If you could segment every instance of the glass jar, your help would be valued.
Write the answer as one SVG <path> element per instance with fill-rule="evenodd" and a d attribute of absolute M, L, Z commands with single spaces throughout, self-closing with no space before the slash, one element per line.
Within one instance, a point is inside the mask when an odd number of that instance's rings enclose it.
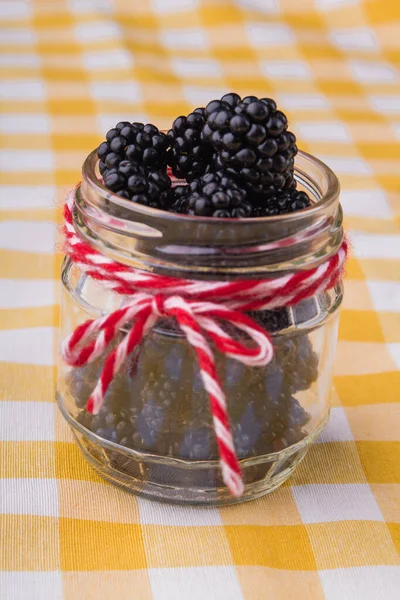
<path fill-rule="evenodd" d="M 248 367 L 215 351 L 217 369 L 226 395 L 234 441 L 246 488 L 242 498 L 233 497 L 223 483 L 208 397 L 203 388 L 194 352 L 173 320 L 160 320 L 128 358 L 111 384 L 99 413 L 92 416 L 84 407 L 98 379 L 105 356 L 83 367 L 69 367 L 60 361 L 56 400 L 71 428 L 86 459 L 106 479 L 132 492 L 150 498 L 180 503 L 207 504 L 224 504 L 256 498 L 276 488 L 287 479 L 327 423 L 339 309 L 342 299 L 341 284 L 291 307 L 249 315 L 272 334 L 275 352 L 273 360 L 266 367 Z M 319 265 L 337 251 L 343 239 L 342 212 L 338 199 L 339 185 L 335 174 L 316 158 L 300 152 L 296 160 L 295 173 L 299 188 L 307 191 L 313 201 L 312 207 L 299 212 L 273 217 L 237 220 L 202 218 L 165 212 L 132 203 L 109 192 L 100 183 L 95 151 L 84 162 L 82 183 L 77 189 L 74 223 L 79 236 L 104 255 L 145 271 L 196 280 L 219 280 L 271 277 Z M 109 313 L 122 305 L 124 299 L 87 275 L 70 259 L 65 258 L 62 274 L 61 340 L 84 321 Z M 120 330 L 119 342 L 127 332 Z"/>

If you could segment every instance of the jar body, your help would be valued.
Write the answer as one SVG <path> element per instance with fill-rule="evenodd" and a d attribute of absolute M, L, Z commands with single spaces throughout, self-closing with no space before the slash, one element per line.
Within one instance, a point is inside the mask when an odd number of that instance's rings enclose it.
<path fill-rule="evenodd" d="M 203 387 L 194 351 L 173 319 L 160 319 L 128 357 L 107 390 L 104 403 L 96 416 L 86 411 L 86 403 L 96 384 L 111 346 L 96 361 L 81 367 L 69 367 L 60 360 L 57 388 L 58 403 L 88 461 L 106 479 L 132 492 L 151 498 L 178 503 L 225 504 L 256 498 L 276 488 L 287 479 L 325 425 L 329 416 L 329 400 L 342 289 L 340 281 L 335 287 L 312 296 L 293 306 L 272 311 L 258 311 L 249 316 L 272 334 L 275 356 L 266 367 L 249 367 L 214 350 L 217 371 L 225 393 L 236 453 L 240 462 L 245 491 L 241 498 L 233 497 L 223 482 L 208 396 Z M 312 157 L 299 152 L 295 169 L 298 187 L 314 195 L 315 206 L 295 214 L 259 219 L 206 219 L 176 215 L 137 205 L 112 195 L 99 182 L 95 154 L 91 155 L 84 164 L 82 185 L 77 191 L 73 223 L 78 234 L 103 254 L 141 270 L 194 280 L 226 281 L 238 278 L 269 278 L 320 265 L 338 250 L 343 238 L 337 179 L 327 167 Z M 62 276 L 61 339 L 65 339 L 81 323 L 110 313 L 122 306 L 127 299 L 108 290 L 102 282 L 93 279 L 70 260 L 65 259 Z M 127 333 L 122 328 L 113 343 L 117 345 Z M 228 331 L 234 337 L 240 332 Z"/>
<path fill-rule="evenodd" d="M 99 377 L 105 356 L 90 364 L 79 368 L 60 364 L 58 382 L 58 401 L 87 459 L 105 478 L 143 496 L 170 501 L 211 504 L 238 501 L 230 495 L 221 478 L 216 441 L 207 396 L 203 388 L 194 352 L 178 329 L 172 323 L 162 323 L 151 330 L 121 368 L 107 392 L 104 404 L 97 415 L 88 414 L 85 404 Z M 249 367 L 216 352 L 216 365 L 226 396 L 236 450 L 247 490 L 241 500 L 252 499 L 273 490 L 285 480 L 304 456 L 311 442 L 319 435 L 329 417 L 329 397 L 337 333 L 338 311 L 341 300 L 341 290 L 339 286 L 288 310 L 266 311 L 251 316 L 261 324 L 274 329 L 274 359 L 265 367 Z M 63 339 L 87 318 L 95 318 L 112 310 L 118 298 L 82 272 L 67 259 L 63 271 L 61 334 Z M 117 343 L 126 333 L 121 330 Z"/>

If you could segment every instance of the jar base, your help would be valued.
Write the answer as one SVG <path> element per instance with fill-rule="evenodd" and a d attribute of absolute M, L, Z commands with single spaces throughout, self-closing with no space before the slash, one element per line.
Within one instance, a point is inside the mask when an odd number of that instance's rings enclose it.
<path fill-rule="evenodd" d="M 70 426 L 81 450 L 87 461 L 103 479 L 131 493 L 149 499 L 178 505 L 220 506 L 247 502 L 263 496 L 275 490 L 287 480 L 304 457 L 310 445 L 320 434 L 328 422 L 329 413 L 317 429 L 297 443 L 278 452 L 242 460 L 241 467 L 246 486 L 244 494 L 240 498 L 233 497 L 221 480 L 218 461 L 186 461 L 174 458 L 134 451 L 103 439 L 86 429 L 67 412 L 61 401 L 57 398 L 60 410 Z"/>
<path fill-rule="evenodd" d="M 134 495 L 154 501 L 177 505 L 208 506 L 224 506 L 252 501 L 272 492 L 283 484 L 291 475 L 296 467 L 304 457 L 305 453 L 287 469 L 271 480 L 254 483 L 246 485 L 245 493 L 240 498 L 235 498 L 224 488 L 216 488 L 208 490 L 192 489 L 183 491 L 179 489 L 150 482 L 145 482 L 131 477 L 123 476 L 120 471 L 101 465 L 91 453 L 79 444 L 84 457 L 93 469 L 106 481 Z"/>

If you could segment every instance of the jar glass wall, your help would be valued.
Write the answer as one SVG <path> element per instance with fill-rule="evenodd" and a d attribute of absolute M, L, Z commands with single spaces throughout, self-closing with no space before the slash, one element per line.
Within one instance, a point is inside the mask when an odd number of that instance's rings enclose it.
<path fill-rule="evenodd" d="M 85 404 L 98 379 L 105 357 L 78 369 L 60 363 L 57 392 L 58 404 L 71 427 L 86 458 L 107 479 L 131 491 L 152 498 L 185 503 L 227 503 L 254 498 L 273 490 L 285 480 L 304 456 L 310 443 L 319 435 L 329 417 L 329 397 L 342 291 L 340 284 L 295 306 L 274 311 L 261 311 L 250 315 L 273 335 L 275 353 L 272 362 L 265 367 L 248 367 L 215 351 L 217 369 L 226 394 L 234 441 L 246 488 L 242 499 L 232 497 L 222 481 L 217 447 L 207 395 L 202 386 L 195 355 L 177 326 L 170 320 L 159 322 L 128 358 L 111 384 L 99 413 L 93 416 L 86 411 Z M 300 189 L 305 189 L 314 199 L 314 206 L 298 213 L 276 217 L 240 220 L 212 219 L 176 215 L 132 204 L 109 193 L 98 182 L 94 155 L 86 161 L 74 216 L 77 231 L 99 251 L 122 262 L 144 270 L 195 279 L 217 279 L 274 277 L 290 271 L 318 265 L 337 250 L 342 240 L 341 211 L 338 201 L 338 183 L 332 172 L 313 157 L 299 153 L 296 174 Z M 84 273 L 69 259 L 65 259 L 62 277 L 61 339 L 65 339 L 81 322 L 114 311 L 124 300 Z M 118 343 L 127 332 L 120 330 Z"/>

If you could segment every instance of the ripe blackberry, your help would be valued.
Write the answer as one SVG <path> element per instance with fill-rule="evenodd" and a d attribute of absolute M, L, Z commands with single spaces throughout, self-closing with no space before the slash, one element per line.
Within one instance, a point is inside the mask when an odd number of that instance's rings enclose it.
<path fill-rule="evenodd" d="M 214 151 L 211 145 L 201 141 L 201 133 L 205 123 L 205 112 L 204 108 L 198 108 L 187 116 L 180 116 L 175 119 L 168 134 L 168 139 L 171 146 L 168 152 L 168 163 L 171 167 L 174 175 L 178 178 L 187 180 L 188 181 L 201 176 L 206 172 L 213 160 Z"/>
<path fill-rule="evenodd" d="M 247 199 L 247 194 L 246 190 L 224 172 L 220 171 L 215 173 L 207 173 L 202 177 L 192 181 L 189 185 L 189 189 L 187 201 L 187 210 L 188 214 L 199 216 L 207 216 L 223 218 L 243 218 L 250 217 L 253 212 L 253 208 L 251 204 Z"/>
<path fill-rule="evenodd" d="M 149 168 L 160 170 L 165 170 L 166 166 L 166 153 L 168 146 L 168 140 L 166 135 L 159 131 L 157 127 L 151 124 L 120 122 L 113 128 L 108 131 L 106 135 L 106 141 L 100 144 L 97 150 L 97 154 L 100 161 L 99 167 L 102 174 L 106 174 L 107 170 L 117 167 L 121 161 L 128 160 Z"/>
<path fill-rule="evenodd" d="M 168 211 L 183 214 L 187 214 L 188 210 L 188 199 L 190 188 L 188 185 L 178 185 L 171 188 L 169 192 L 168 199 Z"/>
<path fill-rule="evenodd" d="M 253 216 L 260 217 L 264 217 L 290 213 L 304 209 L 311 206 L 311 200 L 305 192 L 294 189 L 288 189 L 284 190 L 279 190 L 267 198 L 260 196 L 251 198 L 255 205 Z"/>
<path fill-rule="evenodd" d="M 202 131 L 202 138 L 205 143 L 211 144 L 217 153 L 215 169 L 224 168 L 236 174 L 242 180 L 255 192 L 261 194 L 271 193 L 275 189 L 294 188 L 296 184 L 293 177 L 294 157 L 297 153 L 296 138 L 293 133 L 287 131 L 288 123 L 286 115 L 278 110 L 274 100 L 267 98 L 258 99 L 254 96 L 247 96 L 242 101 L 237 94 L 227 94 L 220 99 L 211 101 L 205 109 L 206 121 Z"/>
<path fill-rule="evenodd" d="M 277 309 L 258 311 L 250 314 L 251 318 L 255 319 L 258 323 L 270 333 L 275 333 L 281 330 L 287 329 L 291 324 L 291 318 L 288 309 L 284 308 L 279 308 Z"/>
<path fill-rule="evenodd" d="M 111 169 L 107 169 L 104 175 L 104 185 L 119 196 L 137 203 L 156 208 L 164 208 L 167 204 L 167 197 L 171 184 L 171 180 L 165 172 L 148 169 L 128 160 L 123 160 L 115 167 Z"/>

